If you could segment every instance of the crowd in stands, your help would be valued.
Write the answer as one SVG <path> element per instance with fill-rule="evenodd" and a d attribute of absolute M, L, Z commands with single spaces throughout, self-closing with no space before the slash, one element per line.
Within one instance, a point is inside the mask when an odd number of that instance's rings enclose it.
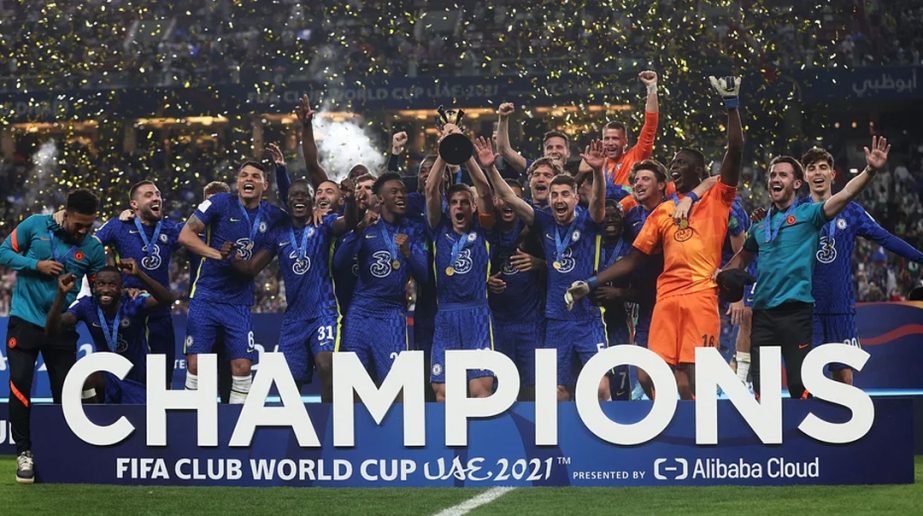
<path fill-rule="evenodd" d="M 374 74 L 405 76 L 514 75 L 545 68 L 579 73 L 612 71 L 643 60 L 656 61 L 658 55 L 679 55 L 707 63 L 720 63 L 723 56 L 755 52 L 767 68 L 794 68 L 826 66 L 833 62 L 848 66 L 921 65 L 923 6 L 912 0 L 857 0 L 837 2 L 782 2 L 775 0 L 747 0 L 730 9 L 725 2 L 700 0 L 691 19 L 671 8 L 672 1 L 613 3 L 613 8 L 603 10 L 593 2 L 564 6 L 522 1 L 430 3 L 417 0 L 395 3 L 281 0 L 270 4 L 253 0 L 190 0 L 177 3 L 116 0 L 78 2 L 26 1 L 0 1 L 4 30 L 0 32 L 0 89 L 10 91 L 21 88 L 88 89 L 135 86 L 204 86 L 223 83 L 300 80 Z M 771 34 L 776 44 L 766 45 L 760 35 Z M 688 53 L 690 36 L 697 54 Z"/>

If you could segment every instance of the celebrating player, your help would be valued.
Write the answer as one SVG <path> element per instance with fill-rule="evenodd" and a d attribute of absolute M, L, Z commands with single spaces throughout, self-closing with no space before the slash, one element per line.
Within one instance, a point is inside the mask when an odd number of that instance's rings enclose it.
<path fill-rule="evenodd" d="M 813 333 L 813 346 L 829 343 L 843 343 L 860 347 L 855 319 L 855 296 L 852 278 L 852 255 L 856 237 L 860 236 L 873 241 L 910 261 L 923 262 L 923 253 L 886 231 L 857 203 L 849 202 L 840 214 L 824 225 L 821 233 L 812 283 L 812 294 L 814 298 Z M 823 149 L 811 149 L 800 160 L 805 169 L 805 178 L 809 185 L 811 200 L 815 202 L 825 202 L 832 197 L 832 185 L 836 175 L 833 156 Z M 830 368 L 833 378 L 852 385 L 853 370 L 842 364 L 830 364 Z"/>
<path fill-rule="evenodd" d="M 110 373 L 106 373 L 102 398 L 105 403 L 121 403 L 144 404 L 146 399 L 146 360 L 149 338 L 146 323 L 149 314 L 157 311 L 159 307 L 168 306 L 173 302 L 173 296 L 166 286 L 147 275 L 132 258 L 123 258 L 119 265 L 152 295 L 142 294 L 133 298 L 123 291 L 123 278 L 119 268 L 108 266 L 98 272 L 92 287 L 93 295 L 81 298 L 62 314 L 65 298 L 75 285 L 75 277 L 72 273 L 61 276 L 58 281 L 58 292 L 46 319 L 46 333 L 51 336 L 59 335 L 62 330 L 72 331 L 77 323 L 81 321 L 85 323 L 96 345 L 97 351 L 107 351 L 120 354 L 131 361 L 133 367 L 122 381 Z"/>
<path fill-rule="evenodd" d="M 226 259 L 233 249 L 242 259 L 248 259 L 263 246 L 273 244 L 268 238 L 285 215 L 281 210 L 260 199 L 268 186 L 263 168 L 259 163 L 247 161 L 240 167 L 237 177 L 237 194 L 225 193 L 217 194 L 200 204 L 195 213 L 189 217 L 180 234 L 179 242 L 192 252 L 203 257 L 192 288 L 184 350 L 187 356 L 186 388 L 192 390 L 198 389 L 197 354 L 213 352 L 217 338 L 221 338 L 231 364 L 232 382 L 230 403 L 244 403 L 252 382 L 251 367 L 254 356 L 254 344 L 250 308 L 253 303 L 254 287 L 252 279 L 236 273 Z M 206 231 L 206 242 L 198 236 Z"/>
<path fill-rule="evenodd" d="M 163 217 L 161 192 L 152 181 L 145 180 L 137 183 L 130 188 L 129 195 L 132 217 L 126 221 L 118 219 L 107 221 L 96 233 L 98 240 L 115 251 L 117 261 L 130 258 L 150 274 L 154 281 L 168 288 L 171 255 L 178 246 L 177 242 L 182 225 Z M 150 311 L 144 323 L 150 352 L 166 355 L 166 386 L 172 383 L 176 351 L 176 345 L 169 303 L 159 305 L 157 310 Z M 129 275 L 125 280 L 125 288 L 145 288 L 140 275 Z"/>
<path fill-rule="evenodd" d="M 330 214 L 324 217 L 322 223 L 317 225 L 310 224 L 313 213 L 310 188 L 306 180 L 295 180 L 289 189 L 287 203 L 291 223 L 280 225 L 272 240 L 275 245 L 259 250 L 250 261 L 234 260 L 234 267 L 253 277 L 270 262 L 275 255 L 279 257 L 281 273 L 285 284 L 286 308 L 280 331 L 279 349 L 284 355 L 296 382 L 305 383 L 310 381 L 315 366 L 322 382 L 322 401 L 332 402 L 332 354 L 339 340 L 340 330 L 340 315 L 328 265 L 331 243 L 334 237 L 341 235 L 354 226 L 357 216 L 352 196 L 347 197 L 346 217 Z"/>
<path fill-rule="evenodd" d="M 768 183 L 771 207 L 767 217 L 752 226 L 743 249 L 727 264 L 726 269 L 745 267 L 759 254 L 758 277 L 754 295 L 751 342 L 751 372 L 755 394 L 760 394 L 760 348 L 766 346 L 781 346 L 786 369 L 789 392 L 792 398 L 804 398 L 810 395 L 805 389 L 801 377 L 802 362 L 810 350 L 813 339 L 813 311 L 812 278 L 815 266 L 821 234 L 825 226 L 846 208 L 886 163 L 890 148 L 886 139 L 874 136 L 871 148 L 865 147 L 867 167 L 839 192 L 820 203 L 799 203 L 796 194 L 804 179 L 803 167 L 796 159 L 788 156 L 775 157 L 771 162 Z"/>
<path fill-rule="evenodd" d="M 673 368 L 681 399 L 692 399 L 694 390 L 693 366 L 696 346 L 717 347 L 719 326 L 717 288 L 713 275 L 720 263 L 721 246 L 725 236 L 731 204 L 735 196 L 742 161 L 743 135 L 738 109 L 739 78 L 727 77 L 719 80 L 711 76 L 710 82 L 722 97 L 728 112 L 728 148 L 721 166 L 720 180 L 702 196 L 688 220 L 676 225 L 672 213 L 680 202 L 678 196 L 673 196 L 673 203 L 663 203 L 651 213 L 634 242 L 635 251 L 587 282 L 577 282 L 568 291 L 569 298 L 575 301 L 585 296 L 596 286 L 626 275 L 636 268 L 647 256 L 663 251 L 664 269 L 657 282 L 657 299 L 653 313 L 649 346 Z M 696 151 L 684 149 L 678 152 L 671 163 L 671 170 L 679 193 L 691 198 L 699 197 L 692 189 L 701 185 L 706 173 L 704 157 Z"/>

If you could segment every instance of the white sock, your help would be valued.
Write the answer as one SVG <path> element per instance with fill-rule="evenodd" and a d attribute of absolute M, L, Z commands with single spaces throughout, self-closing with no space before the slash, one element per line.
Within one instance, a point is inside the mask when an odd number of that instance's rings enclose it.
<path fill-rule="evenodd" d="M 245 401 L 250 389 L 252 382 L 252 378 L 250 374 L 245 376 L 232 376 L 232 382 L 229 403 L 232 404 L 243 404 Z"/>
<path fill-rule="evenodd" d="M 198 384 L 198 380 L 197 375 L 187 371 L 187 374 L 185 382 L 185 390 L 197 390 Z"/>
<path fill-rule="evenodd" d="M 90 399 L 96 397 L 96 392 L 95 388 L 91 388 L 82 391 L 82 398 L 83 400 Z"/>
<path fill-rule="evenodd" d="M 749 352 L 736 352 L 737 372 L 737 377 L 746 385 L 751 361 L 751 356 Z"/>

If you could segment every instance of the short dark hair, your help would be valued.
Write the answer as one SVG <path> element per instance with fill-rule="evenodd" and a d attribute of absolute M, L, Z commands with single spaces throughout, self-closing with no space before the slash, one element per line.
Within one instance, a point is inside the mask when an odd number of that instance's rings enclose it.
<path fill-rule="evenodd" d="M 620 130 L 627 134 L 627 130 L 625 124 L 619 121 L 609 121 L 604 125 L 603 130 L 604 131 L 607 129 L 613 129 Z"/>
<path fill-rule="evenodd" d="M 513 178 L 506 178 L 505 180 L 506 184 L 510 186 L 511 187 L 517 187 L 522 191 L 526 190 L 523 184 L 520 180 Z"/>
<path fill-rule="evenodd" d="M 468 193 L 474 200 L 474 194 L 471 188 L 467 184 L 461 183 L 451 185 L 446 192 L 446 199 L 450 200 L 452 195 L 457 192 L 463 192 Z"/>
<path fill-rule="evenodd" d="M 826 161 L 832 169 L 834 165 L 834 160 L 832 155 L 824 149 L 815 147 L 804 153 L 801 159 L 801 163 L 804 168 L 806 168 L 810 165 L 822 161 Z"/>
<path fill-rule="evenodd" d="M 544 133 L 542 143 L 546 143 L 550 138 L 557 137 L 563 138 L 565 141 L 565 145 L 569 146 L 570 142 L 569 137 L 564 133 L 560 131 L 556 130 L 551 130 Z"/>
<path fill-rule="evenodd" d="M 804 179 L 804 172 L 803 168 L 801 164 L 798 160 L 791 156 L 784 155 L 774 157 L 770 162 L 769 167 L 770 171 L 775 164 L 780 163 L 788 163 L 793 167 L 796 179 L 803 181 Z"/>
<path fill-rule="evenodd" d="M 435 154 L 426 154 L 421 160 L 418 166 L 417 171 L 417 176 L 422 170 L 423 166 L 425 162 L 431 161 L 434 163 L 437 157 Z M 432 167 L 432 165 L 429 166 Z"/>
<path fill-rule="evenodd" d="M 557 174 L 552 180 L 550 184 L 551 186 L 558 185 L 566 185 L 570 187 L 575 191 L 577 190 L 577 186 L 576 181 L 572 176 L 565 174 Z"/>
<path fill-rule="evenodd" d="M 709 176 L 709 172 L 706 166 L 706 160 L 704 155 L 701 151 L 691 148 L 686 147 L 678 149 L 677 153 L 682 152 L 691 153 L 694 157 L 695 166 L 701 167 L 703 171 L 700 177 L 703 179 Z"/>
<path fill-rule="evenodd" d="M 640 170 L 648 170 L 654 173 L 658 182 L 667 182 L 667 174 L 665 166 L 655 159 L 646 159 L 636 162 L 632 167 L 629 176 L 632 177 Z"/>
<path fill-rule="evenodd" d="M 347 178 L 353 179 L 364 175 L 368 175 L 370 172 L 369 168 L 365 165 L 360 163 L 353 166 L 348 173 Z"/>
<path fill-rule="evenodd" d="M 129 194 L 129 199 L 133 200 L 137 190 L 141 187 L 146 185 L 150 185 L 156 187 L 155 183 L 150 180 L 143 180 L 138 182 L 131 186 Z"/>
<path fill-rule="evenodd" d="M 611 207 L 617 210 L 618 213 L 623 216 L 624 215 L 622 205 L 617 201 L 613 199 L 609 198 L 605 200 L 605 208 Z"/>
<path fill-rule="evenodd" d="M 563 174 L 563 170 L 561 166 L 555 161 L 551 158 L 544 157 L 537 159 L 530 165 L 527 171 L 527 176 L 531 176 L 536 168 L 540 166 L 547 166 L 551 168 L 555 176 Z"/>
<path fill-rule="evenodd" d="M 203 194 L 207 197 L 214 194 L 221 193 L 230 193 L 230 188 L 228 184 L 222 181 L 212 181 L 205 186 L 203 190 Z"/>
<path fill-rule="evenodd" d="M 386 182 L 391 181 L 397 181 L 403 183 L 401 176 L 397 173 L 393 172 L 387 172 L 383 174 L 376 179 L 372 189 L 374 194 L 379 194 L 381 189 Z"/>
<path fill-rule="evenodd" d="M 266 172 L 265 166 L 259 162 L 251 160 L 247 160 L 242 163 L 238 169 L 239 173 L 244 167 L 251 166 L 258 169 L 262 172 L 265 178 Z"/>
<path fill-rule="evenodd" d="M 80 188 L 71 191 L 68 195 L 66 201 L 66 211 L 74 212 L 86 215 L 94 215 L 98 212 L 99 201 L 96 195 L 89 190 L 84 188 Z"/>

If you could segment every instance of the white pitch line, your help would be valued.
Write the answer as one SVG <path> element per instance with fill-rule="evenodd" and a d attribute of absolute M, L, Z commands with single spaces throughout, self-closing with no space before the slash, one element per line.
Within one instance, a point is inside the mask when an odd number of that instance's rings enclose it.
<path fill-rule="evenodd" d="M 517 488 L 514 487 L 494 487 L 484 492 L 457 505 L 448 508 L 436 514 L 435 516 L 461 516 L 481 506 L 488 504 L 507 493 Z"/>

